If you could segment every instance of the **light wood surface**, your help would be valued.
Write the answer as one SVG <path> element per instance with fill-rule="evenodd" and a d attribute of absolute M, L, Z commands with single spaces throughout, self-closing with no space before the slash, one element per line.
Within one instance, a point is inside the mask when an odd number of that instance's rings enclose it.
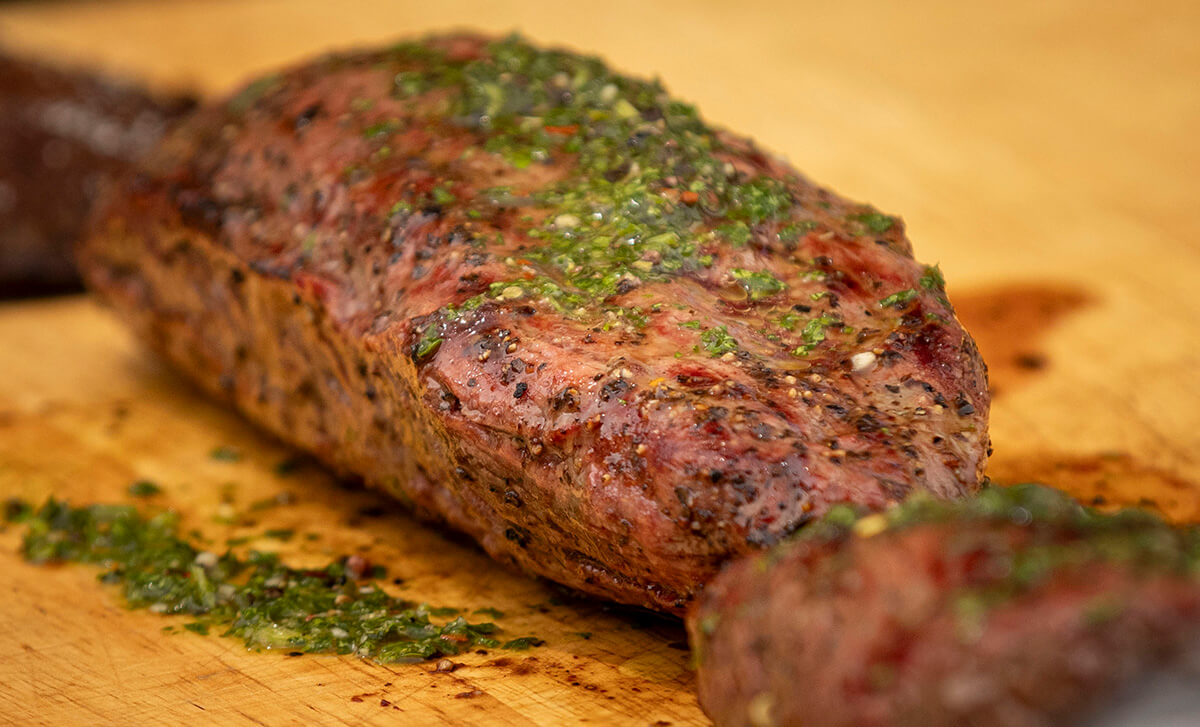
<path fill-rule="evenodd" d="M 713 120 L 753 135 L 824 184 L 905 218 L 920 259 L 941 264 L 961 316 L 978 338 L 995 376 L 993 478 L 1045 480 L 1109 502 L 1151 502 L 1180 520 L 1200 520 L 1200 42 L 1200 6 L 1193 2 L 831 3 L 613 0 L 577 5 L 559 2 L 174 2 L 21 3 L 0 5 L 0 41 L 30 52 L 216 93 L 248 75 L 328 49 L 452 27 L 523 31 L 535 39 L 597 52 L 622 68 L 659 76 Z M 361 549 L 405 581 L 395 592 L 440 605 L 501 608 L 509 632 L 543 636 L 548 645 L 526 653 L 470 655 L 453 674 L 433 674 L 429 665 L 382 667 L 351 658 L 247 653 L 230 639 L 160 633 L 168 619 L 124 610 L 88 568 L 36 569 L 17 558 L 18 530 L 0 532 L 0 722 L 22 724 L 568 724 L 702 725 L 679 625 L 570 601 L 551 587 L 499 568 L 471 547 L 415 524 L 402 513 L 359 514 L 381 503 L 372 495 L 341 488 L 313 466 L 280 478 L 272 467 L 288 454 L 231 414 L 206 402 L 141 349 L 94 303 L 75 298 L 0 305 L 0 495 L 41 499 L 51 493 L 79 502 L 120 501 L 130 481 L 148 476 L 167 490 L 155 503 L 180 509 L 188 523 L 216 540 L 287 526 L 321 537 L 275 545 L 293 560 L 307 562 Z M 254 525 L 226 526 L 212 520 L 227 492 L 237 510 L 281 490 L 296 494 L 296 505 L 253 513 Z M 217 445 L 235 445 L 247 455 L 238 463 L 214 462 L 207 454 Z"/>

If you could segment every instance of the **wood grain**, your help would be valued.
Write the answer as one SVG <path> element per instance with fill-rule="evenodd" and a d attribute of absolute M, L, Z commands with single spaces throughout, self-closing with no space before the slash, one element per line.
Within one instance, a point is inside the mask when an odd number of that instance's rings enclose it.
<path fill-rule="evenodd" d="M 1156 504 L 1178 520 L 1200 520 L 1200 177 L 1200 45 L 1194 41 L 1200 6 L 1184 2 L 848 3 L 609 0 L 576 8 L 559 2 L 139 2 L 5 4 L 0 10 L 0 41 L 33 52 L 214 93 L 251 74 L 328 49 L 452 27 L 524 31 L 532 37 L 597 52 L 622 68 L 657 74 L 716 121 L 751 134 L 823 183 L 904 217 L 921 259 L 941 263 L 965 323 L 976 333 L 995 374 L 993 478 L 1049 480 L 1097 502 Z M 284 526 L 319 535 L 318 541 L 255 542 L 303 563 L 361 549 L 405 581 L 395 592 L 441 605 L 500 608 L 510 633 L 536 633 L 549 643 L 525 654 L 470 655 L 453 674 L 434 674 L 428 665 L 380 667 L 353 658 L 248 654 L 234 641 L 159 632 L 168 619 L 124 610 L 87 568 L 33 569 L 14 555 L 19 532 L 0 532 L 0 721 L 21 724 L 534 724 L 702 725 L 678 625 L 571 600 L 553 588 L 495 566 L 473 548 L 421 526 L 368 493 L 343 488 L 312 466 L 283 478 L 273 468 L 288 452 L 201 398 L 132 342 L 106 314 L 83 298 L 0 306 L 0 495 L 40 499 L 51 493 L 78 501 L 119 501 L 132 479 L 149 476 L 167 490 L 155 503 L 174 508 L 213 541 Z M 226 492 L 237 510 L 283 490 L 296 494 L 297 504 L 254 513 L 255 525 L 225 526 L 212 520 Z M 211 448 L 232 443 L 246 454 L 240 463 L 213 462 Z"/>

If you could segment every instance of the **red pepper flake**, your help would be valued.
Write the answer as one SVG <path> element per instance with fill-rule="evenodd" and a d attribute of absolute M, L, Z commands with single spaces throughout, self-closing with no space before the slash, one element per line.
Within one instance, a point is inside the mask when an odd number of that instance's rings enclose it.
<path fill-rule="evenodd" d="M 690 205 L 697 203 L 699 200 L 699 195 L 697 192 L 689 190 L 684 190 L 680 196 L 681 201 Z"/>
<path fill-rule="evenodd" d="M 367 576 L 371 571 L 372 567 L 371 562 L 359 555 L 355 554 L 348 557 L 345 564 L 347 573 L 353 580 L 361 580 Z"/>
<path fill-rule="evenodd" d="M 579 129 L 579 124 L 571 124 L 569 125 L 547 125 L 543 128 L 549 133 L 563 135 L 574 135 Z"/>
<path fill-rule="evenodd" d="M 332 288 L 329 281 L 309 273 L 302 272 L 298 272 L 293 276 L 293 281 L 296 287 L 300 289 L 301 293 L 307 296 L 316 298 L 319 302 L 325 302 L 330 296 L 332 292 Z"/>

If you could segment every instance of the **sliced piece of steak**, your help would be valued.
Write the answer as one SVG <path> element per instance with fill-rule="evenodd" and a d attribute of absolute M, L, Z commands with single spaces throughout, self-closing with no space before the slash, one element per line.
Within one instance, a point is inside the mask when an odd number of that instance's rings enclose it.
<path fill-rule="evenodd" d="M 70 251 L 81 235 L 89 208 L 103 180 L 122 171 L 159 141 L 168 122 L 194 105 L 187 98 L 156 98 L 140 89 L 77 71 L 64 70 L 0 53 L 0 298 L 78 288 L 80 284 Z"/>
<path fill-rule="evenodd" d="M 534 48 L 519 40 L 452 36 L 328 58 L 254 82 L 236 95 L 191 117 L 106 204 L 80 257 L 87 280 L 141 335 L 194 380 L 282 438 L 406 501 L 420 514 L 471 534 L 492 556 L 595 595 L 677 613 L 728 557 L 771 544 L 842 501 L 883 508 L 917 488 L 953 498 L 975 488 L 987 449 L 985 372 L 975 347 L 954 318 L 938 270 L 914 263 L 900 221 L 816 187 L 748 141 L 705 125 L 691 107 L 670 99 L 658 85 L 615 74 L 594 58 Z"/>
<path fill-rule="evenodd" d="M 1059 492 L 1035 485 L 990 489 L 972 501 L 951 504 L 922 498 L 859 520 L 845 508 L 767 553 L 732 564 L 713 581 L 689 616 L 688 626 L 698 660 L 701 704 L 719 726 L 873 727 L 881 725 L 1011 727 L 1074 724 L 1126 686 L 1157 669 L 1200 657 L 1200 529 L 1176 530 L 1146 512 L 1130 511 L 1107 515 L 1084 509 Z"/>

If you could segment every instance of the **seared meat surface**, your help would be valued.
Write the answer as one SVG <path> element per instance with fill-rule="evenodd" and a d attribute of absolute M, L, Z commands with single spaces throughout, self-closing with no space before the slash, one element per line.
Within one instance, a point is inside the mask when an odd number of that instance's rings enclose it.
<path fill-rule="evenodd" d="M 1124 687 L 1157 669 L 1200 657 L 1200 529 L 1175 530 L 1148 513 L 1131 510 L 1108 516 L 1082 508 L 1060 493 L 1037 485 L 990 489 L 974 501 L 952 504 L 920 498 L 888 512 L 858 519 L 847 510 L 834 512 L 791 542 L 728 567 L 706 590 L 689 617 L 689 630 L 698 660 L 701 704 L 719 726 L 873 727 L 887 725 L 989 727 L 1019 727 L 1075 723 Z"/>
<path fill-rule="evenodd" d="M 614 73 L 594 58 L 533 47 L 520 40 L 454 35 L 330 57 L 256 81 L 225 101 L 205 107 L 170 136 L 105 204 L 80 255 L 87 282 L 152 345 L 195 381 L 280 437 L 402 499 L 423 516 L 469 533 L 494 557 L 600 597 L 678 613 L 727 559 L 774 543 L 840 502 L 884 509 L 915 489 L 954 498 L 974 490 L 988 450 L 986 374 L 974 344 L 954 318 L 939 270 L 915 263 L 900 220 L 815 186 L 749 141 L 710 126 L 656 84 Z"/>
<path fill-rule="evenodd" d="M 79 281 L 71 255 L 71 246 L 77 242 L 93 200 L 106 177 L 123 171 L 161 139 L 166 123 L 192 106 L 188 99 L 157 99 L 138 89 L 81 73 L 56 68 L 0 54 L 0 298 L 33 293 L 78 288 Z"/>

